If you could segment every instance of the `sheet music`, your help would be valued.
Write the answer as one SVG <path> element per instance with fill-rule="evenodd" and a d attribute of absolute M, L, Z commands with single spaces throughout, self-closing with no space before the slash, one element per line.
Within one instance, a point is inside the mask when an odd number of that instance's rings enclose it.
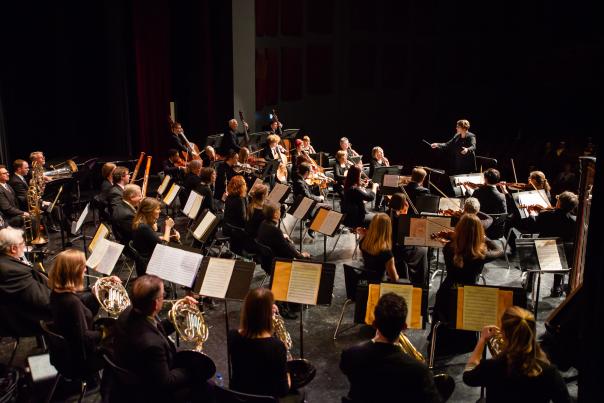
<path fill-rule="evenodd" d="M 563 269 L 557 245 L 556 240 L 541 240 L 537 239 L 534 241 L 536 250 L 540 268 L 542 270 L 561 270 Z"/>
<path fill-rule="evenodd" d="M 451 225 L 451 217 L 427 217 L 426 220 L 426 241 L 425 245 L 431 247 L 437 247 L 435 248 L 443 247 L 443 245 L 440 241 L 432 239 L 431 235 L 447 229 L 453 230 L 453 227 Z"/>
<path fill-rule="evenodd" d="M 394 187 L 392 188 L 398 187 L 399 183 L 399 175 L 385 174 L 383 177 L 383 186 L 386 187 Z"/>
<path fill-rule="evenodd" d="M 313 204 L 313 200 L 309 198 L 305 197 L 300 201 L 300 202 L 298 206 L 292 215 L 296 218 L 299 219 L 303 219 L 312 205 Z"/>
<path fill-rule="evenodd" d="M 197 216 L 202 202 L 204 197 L 196 192 L 192 191 L 191 192 L 183 209 L 183 213 L 185 213 L 190 219 L 194 220 Z"/>
<path fill-rule="evenodd" d="M 90 203 L 88 203 L 83 210 L 78 219 L 77 222 L 72 222 L 72 224 L 71 231 L 73 235 L 76 235 L 78 231 L 79 231 L 87 216 L 88 215 Z"/>
<path fill-rule="evenodd" d="M 100 239 L 105 238 L 107 237 L 109 233 L 109 229 L 102 223 L 100 223 L 94 236 L 88 248 L 91 252 L 93 251 L 97 243 Z"/>
<path fill-rule="evenodd" d="M 474 173 L 476 174 L 459 175 L 455 176 L 455 185 L 460 186 L 461 183 L 468 182 L 476 184 L 484 184 L 484 175 L 479 173 Z"/>
<path fill-rule="evenodd" d="M 201 288 L 198 294 L 205 296 L 224 299 L 230 283 L 236 261 L 237 260 L 230 259 L 210 258 L 207 267 Z"/>
<path fill-rule="evenodd" d="M 124 248 L 124 245 L 102 238 L 98 241 L 97 245 L 87 260 L 86 265 L 100 273 L 107 275 L 110 275 L 114 268 Z"/>
<path fill-rule="evenodd" d="M 327 216 L 326 216 L 321 225 L 319 232 L 324 234 L 329 235 L 333 234 L 341 220 L 342 214 L 333 210 L 328 212 Z"/>
<path fill-rule="evenodd" d="M 384 283 L 380 283 L 380 297 L 388 293 L 393 293 L 400 296 L 404 298 L 406 302 L 408 310 L 406 320 L 407 325 L 410 325 L 411 321 L 412 310 L 413 304 L 413 286 L 404 284 Z"/>
<path fill-rule="evenodd" d="M 489 287 L 464 286 L 463 290 L 463 330 L 470 330 L 481 331 L 484 326 L 497 324 L 498 288 Z"/>
<path fill-rule="evenodd" d="M 196 239 L 201 239 L 209 227 L 216 217 L 214 214 L 209 211 L 207 211 L 204 217 L 194 231 L 193 234 Z"/>
<path fill-rule="evenodd" d="M 156 275 L 164 280 L 187 287 L 191 287 L 195 278 L 203 257 L 201 254 L 195 253 L 161 244 L 157 244 L 152 255 L 147 267 L 147 274 L 152 274 Z"/>
<path fill-rule="evenodd" d="M 322 268 L 322 264 L 298 261 L 293 261 L 289 283 L 287 301 L 302 304 L 316 305 Z"/>
<path fill-rule="evenodd" d="M 174 183 L 171 187 L 168 193 L 164 198 L 163 200 L 166 205 L 171 205 L 180 189 L 180 186 Z"/>
<path fill-rule="evenodd" d="M 169 175 L 165 175 L 163 180 L 159 187 L 158 186 L 157 193 L 160 194 L 160 195 L 164 193 L 171 179 L 171 176 Z"/>
<path fill-rule="evenodd" d="M 523 205 L 527 206 L 532 205 L 538 205 L 542 207 L 549 207 L 548 203 L 546 203 L 547 197 L 546 193 L 544 191 L 540 191 L 532 190 L 533 191 L 518 192 L 516 195 L 518 201 L 518 205 Z M 525 208 L 521 208 L 520 210 L 525 216 L 529 216 L 529 211 Z M 538 213 L 534 211 L 530 211 L 530 215 L 537 215 Z"/>
<path fill-rule="evenodd" d="M 404 245 L 409 246 L 425 246 L 426 240 L 426 224 L 425 219 L 417 218 L 410 218 L 409 236 L 404 237 Z"/>
<path fill-rule="evenodd" d="M 289 188 L 288 186 L 280 183 L 277 183 L 270 193 L 269 194 L 267 198 L 267 200 L 272 202 L 275 203 L 280 203 L 284 195 L 285 195 Z"/>
<path fill-rule="evenodd" d="M 447 198 L 441 197 L 439 201 L 439 210 L 445 210 L 449 209 L 456 210 L 461 210 L 461 203 L 462 199 L 458 198 Z"/>

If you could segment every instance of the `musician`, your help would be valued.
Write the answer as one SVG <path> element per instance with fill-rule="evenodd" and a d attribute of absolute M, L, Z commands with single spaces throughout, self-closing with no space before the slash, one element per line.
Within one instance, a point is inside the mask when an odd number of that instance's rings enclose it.
<path fill-rule="evenodd" d="M 308 252 L 304 252 L 300 253 L 295 247 L 290 239 L 280 230 L 278 226 L 281 215 L 280 209 L 276 204 L 268 201 L 264 203 L 263 211 L 265 219 L 259 226 L 257 238 L 258 242 L 269 247 L 273 252 L 275 257 L 286 258 L 292 259 L 294 258 L 299 259 L 311 257 Z"/>
<path fill-rule="evenodd" d="M 181 183 L 183 173 L 186 168 L 186 163 L 181 157 L 177 149 L 168 149 L 168 159 L 162 161 L 162 170 L 166 175 L 170 175 L 177 183 Z"/>
<path fill-rule="evenodd" d="M 341 355 L 340 368 L 349 380 L 350 386 L 348 397 L 352 402 L 391 402 L 395 401 L 422 402 L 440 402 L 441 400 L 435 386 L 432 374 L 425 364 L 407 355 L 397 343 L 400 333 L 407 328 L 406 320 L 408 309 L 407 304 L 404 298 L 393 293 L 388 293 L 380 297 L 375 309 L 373 326 L 376 330 L 375 337 L 371 340 L 344 350 Z"/>
<path fill-rule="evenodd" d="M 29 165 L 27 161 L 20 159 L 16 159 L 13 164 L 13 174 L 10 178 L 8 183 L 12 188 L 18 201 L 19 207 L 21 210 L 26 211 L 28 207 L 27 197 L 29 186 L 28 182 L 26 178 L 29 172 Z"/>
<path fill-rule="evenodd" d="M 112 229 L 117 241 L 126 245 L 132 240 L 132 235 L 133 231 L 132 226 L 134 217 L 142 199 L 142 192 L 140 186 L 133 184 L 127 184 L 124 188 L 122 199 L 113 209 L 111 218 Z"/>
<path fill-rule="evenodd" d="M 346 151 L 348 158 L 353 157 L 359 156 L 359 154 L 354 150 L 352 148 L 347 137 L 342 137 L 339 142 L 340 146 L 340 150 Z"/>
<path fill-rule="evenodd" d="M 537 341 L 537 331 L 535 318 L 530 312 L 517 306 L 511 306 L 503 313 L 501 333 L 505 341 L 503 350 L 496 358 L 481 360 L 487 340 L 499 331 L 496 326 L 487 326 L 483 328 L 480 338 L 466 365 L 463 375 L 463 380 L 466 385 L 476 387 L 481 386 L 486 387 L 487 402 L 571 402 L 565 382 L 556 368 L 551 364 Z"/>
<path fill-rule="evenodd" d="M 267 141 L 266 146 L 264 150 L 263 156 L 267 161 L 274 160 L 280 160 L 283 152 L 282 147 L 279 146 L 281 139 L 278 135 L 274 134 L 270 134 L 272 135 L 267 136 Z"/>
<path fill-rule="evenodd" d="M 188 149 L 185 143 L 183 138 L 181 137 L 184 132 L 182 125 L 178 122 L 174 122 L 171 126 L 171 148 L 175 149 L 179 152 L 188 152 Z"/>
<path fill-rule="evenodd" d="M 0 230 L 0 335 L 31 336 L 41 334 L 39 320 L 50 320 L 51 316 L 49 304 L 50 290 L 47 284 L 46 276 L 29 265 L 24 258 L 25 246 L 22 230 L 8 227 Z"/>
<path fill-rule="evenodd" d="M 238 163 L 241 164 L 247 164 L 249 156 L 250 156 L 250 150 L 246 147 L 241 147 L 238 154 Z"/>
<path fill-rule="evenodd" d="M 410 182 L 405 185 L 404 188 L 410 199 L 413 204 L 416 205 L 418 196 L 423 195 L 429 195 L 430 193 L 429 188 L 423 186 L 427 173 L 425 169 L 421 167 L 414 167 L 411 173 L 411 178 Z"/>
<path fill-rule="evenodd" d="M 201 159 L 203 162 L 203 166 L 206 167 L 212 167 L 213 165 L 216 161 L 216 153 L 213 147 L 211 146 L 206 146 L 203 153 L 201 155 Z"/>
<path fill-rule="evenodd" d="M 367 227 L 372 219 L 372 215 L 366 211 L 365 202 L 374 200 L 377 184 L 373 184 L 370 191 L 361 186 L 361 169 L 356 165 L 349 168 L 344 185 L 344 195 L 342 199 L 341 206 L 342 213 L 346 214 L 344 221 L 344 225 L 351 228 L 355 228 L 360 226 Z"/>
<path fill-rule="evenodd" d="M 118 364 L 135 374 L 141 383 L 133 390 L 131 385 L 119 385 L 122 390 L 115 391 L 120 395 L 124 394 L 141 402 L 211 401 L 209 388 L 204 379 L 200 379 L 194 368 L 176 368 L 175 363 L 176 347 L 168 336 L 176 330 L 173 323 L 166 319 L 160 320 L 158 316 L 164 304 L 164 289 L 163 280 L 153 275 L 146 275 L 135 279 L 131 296 L 132 306 L 127 308 L 118 318 L 116 344 L 116 360 Z M 198 303 L 190 297 L 184 297 L 192 304 Z"/>
<path fill-rule="evenodd" d="M 203 199 L 200 207 L 200 211 L 206 209 L 213 213 L 216 213 L 216 209 L 214 201 L 213 194 L 214 185 L 216 181 L 216 171 L 212 168 L 205 167 L 201 169 L 200 176 L 201 182 L 195 187 L 191 189 L 194 190 L 198 193 L 203 196 Z"/>
<path fill-rule="evenodd" d="M 548 200 L 551 200 L 551 187 L 545 175 L 542 171 L 531 171 L 529 175 L 528 181 L 531 186 L 530 190 L 536 189 L 537 190 L 544 190 L 547 196 Z"/>
<path fill-rule="evenodd" d="M 314 207 L 315 211 L 321 207 L 331 209 L 331 208 L 328 204 L 324 203 L 324 196 L 318 196 L 312 193 L 308 184 L 306 181 L 310 176 L 311 172 L 311 166 L 306 161 L 300 164 L 298 169 L 298 173 L 294 176 L 292 184 L 293 192 L 295 198 L 306 197 L 318 203 Z M 308 235 L 312 238 L 314 238 L 314 231 L 309 228 Z"/>
<path fill-rule="evenodd" d="M 303 150 L 309 154 L 316 154 L 316 152 L 314 148 L 311 144 L 310 136 L 306 135 L 302 137 L 303 143 Z"/>
<path fill-rule="evenodd" d="M 490 216 L 480 211 L 480 203 L 477 198 L 472 197 L 464 199 L 463 214 L 475 214 L 480 220 L 483 227 L 486 232 L 493 222 L 493 218 Z"/>
<path fill-rule="evenodd" d="M 363 256 L 364 268 L 372 273 L 367 279 L 369 283 L 380 283 L 386 272 L 389 280 L 395 282 L 399 280 L 399 276 L 396 267 L 394 256 L 392 252 L 392 225 L 389 215 L 382 213 L 377 213 L 373 217 L 367 230 L 361 233 L 362 237 L 359 246 Z"/>
<path fill-rule="evenodd" d="M 248 220 L 245 227 L 246 232 L 250 237 L 251 239 L 255 239 L 260 225 L 264 219 L 263 207 L 268 193 L 268 187 L 263 184 L 258 185 L 249 192 L 250 200 L 247 213 Z"/>
<path fill-rule="evenodd" d="M 240 133 L 236 131 L 239 125 L 238 121 L 235 119 L 231 119 L 228 123 L 228 129 L 224 133 L 220 147 L 217 151 L 223 156 L 228 155 L 230 151 L 235 151 L 237 154 L 241 148 L 238 144 L 238 137 L 242 137 L 246 134 L 242 132 Z M 247 131 L 248 126 L 247 122 L 244 122 L 244 126 Z"/>
<path fill-rule="evenodd" d="M 299 139 L 295 139 L 295 149 L 290 151 L 290 157 L 292 164 L 292 175 L 295 175 L 298 171 L 299 166 L 303 163 L 307 163 L 311 164 L 311 160 L 307 153 L 303 149 L 303 142 Z"/>
<path fill-rule="evenodd" d="M 100 189 L 100 193 L 102 200 L 106 202 L 107 200 L 108 193 L 113 185 L 113 173 L 117 166 L 111 162 L 107 162 L 102 166 L 101 171 L 102 181 Z"/>
<path fill-rule="evenodd" d="M 428 248 L 419 246 L 406 246 L 397 242 L 399 230 L 399 225 L 404 225 L 401 221 L 402 216 L 408 214 L 409 205 L 408 200 L 406 195 L 402 193 L 396 193 L 392 195 L 389 203 L 387 213 L 390 218 L 392 225 L 392 251 L 394 256 L 395 264 L 399 277 L 405 272 L 403 267 L 407 267 L 409 274 L 409 280 L 415 285 L 421 286 L 425 283 L 426 275 L 428 268 L 428 257 L 427 259 Z"/>
<path fill-rule="evenodd" d="M 225 201 L 224 215 L 223 220 L 224 223 L 243 229 L 244 229 L 247 219 L 247 207 L 248 203 L 247 198 L 247 186 L 244 178 L 240 175 L 235 175 L 229 182 L 227 188 L 228 195 Z M 223 232 L 227 236 L 231 234 L 229 227 L 225 225 L 223 228 Z"/>
<path fill-rule="evenodd" d="M 236 175 L 236 173 L 233 168 L 237 164 L 238 158 L 238 154 L 232 150 L 227 156 L 225 160 L 220 162 L 216 167 L 216 180 L 214 194 L 214 199 L 220 202 L 219 205 L 222 205 L 223 198 L 226 188 L 227 184 L 230 179 Z"/>
<path fill-rule="evenodd" d="M 201 180 L 200 174 L 203 166 L 202 160 L 190 160 L 187 164 L 186 172 L 183 179 L 182 186 L 183 188 L 179 195 L 180 201 L 182 206 L 185 206 L 191 191 L 199 187 Z"/>
<path fill-rule="evenodd" d="M 0 211 L 9 225 L 19 227 L 23 225 L 23 217 L 29 217 L 29 213 L 19 208 L 19 203 L 14 190 L 8 183 L 9 179 L 9 172 L 4 165 L 0 165 Z"/>
<path fill-rule="evenodd" d="M 375 168 L 380 167 L 385 167 L 390 166 L 388 159 L 384 156 L 384 152 L 382 148 L 377 146 L 372 149 L 372 157 L 370 163 L 369 173 L 368 176 L 372 179 Z"/>
<path fill-rule="evenodd" d="M 273 118 L 270 124 L 268 133 L 271 134 L 282 135 L 282 130 L 283 124 L 277 120 Z"/>
<path fill-rule="evenodd" d="M 119 203 L 123 196 L 123 192 L 124 188 L 130 181 L 130 173 L 127 167 L 118 166 L 113 172 L 113 185 L 107 194 L 107 201 L 109 204 L 109 210 L 111 214 L 113 208 Z"/>
<path fill-rule="evenodd" d="M 447 151 L 452 154 L 453 162 L 453 170 L 454 174 L 463 174 L 477 171 L 476 170 L 475 154 L 476 146 L 476 137 L 474 133 L 469 132 L 470 124 L 468 120 L 458 120 L 456 126 L 456 133 L 447 143 L 432 143 L 431 146 L 434 150 L 436 148 Z"/>
<path fill-rule="evenodd" d="M 334 189 L 342 198 L 344 184 L 348 170 L 348 168 L 353 164 L 348 161 L 346 151 L 340 150 L 336 152 L 336 163 L 334 166 L 333 176 L 335 181 L 334 185 Z"/>
<path fill-rule="evenodd" d="M 132 227 L 133 231 L 132 237 L 133 241 L 133 245 L 140 257 L 136 263 L 136 269 L 139 276 L 145 274 L 147 265 L 155 248 L 158 243 L 168 242 L 171 237 L 171 231 L 173 231 L 173 236 L 176 240 L 180 240 L 180 234 L 174 228 L 174 221 L 170 216 L 165 220 L 162 235 L 158 234 L 158 228 L 157 221 L 160 215 L 161 209 L 161 203 L 156 199 L 147 197 L 142 200 L 139 208 L 133 219 Z"/>
<path fill-rule="evenodd" d="M 104 362 L 97 350 L 102 337 L 102 331 L 93 329 L 93 319 L 99 309 L 99 303 L 93 294 L 88 290 L 84 290 L 84 275 L 86 268 L 86 259 L 83 252 L 73 249 L 69 249 L 59 253 L 56 257 L 49 278 L 49 285 L 52 290 L 50 297 L 50 306 L 53 318 L 53 331 L 64 337 L 65 341 L 61 352 L 54 358 L 62 361 L 74 376 L 90 375 L 94 381 L 96 374 L 103 366 Z M 111 276 L 112 282 L 121 283 L 120 279 L 115 276 Z"/>
<path fill-rule="evenodd" d="M 494 168 L 489 168 L 483 173 L 485 184 L 477 188 L 472 195 L 475 198 L 479 201 L 482 211 L 487 214 L 494 215 L 507 213 L 507 205 L 505 195 L 497 189 L 497 185 L 500 180 L 500 174 L 498 170 Z M 504 223 L 502 220 L 499 224 L 491 225 L 487 231 L 486 235 L 492 239 L 498 239 L 504 236 Z"/>
<path fill-rule="evenodd" d="M 282 341 L 273 336 L 273 316 L 275 308 L 273 293 L 268 289 L 260 287 L 252 289 L 248 292 L 242 308 L 239 329 L 231 329 L 228 334 L 227 340 L 232 366 L 232 378 L 229 385 L 230 389 L 243 393 L 281 397 L 287 395 L 291 385 L 291 381 L 287 368 L 287 349 Z"/>

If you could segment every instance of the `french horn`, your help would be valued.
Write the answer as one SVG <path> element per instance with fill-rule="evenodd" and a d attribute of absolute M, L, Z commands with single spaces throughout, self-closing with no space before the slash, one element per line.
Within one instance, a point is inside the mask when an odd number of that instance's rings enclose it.
<path fill-rule="evenodd" d="M 114 281 L 109 277 L 99 277 L 92 287 L 92 292 L 98 301 L 101 307 L 108 313 L 110 317 L 115 318 L 119 316 L 131 303 L 127 291 L 121 283 Z"/>

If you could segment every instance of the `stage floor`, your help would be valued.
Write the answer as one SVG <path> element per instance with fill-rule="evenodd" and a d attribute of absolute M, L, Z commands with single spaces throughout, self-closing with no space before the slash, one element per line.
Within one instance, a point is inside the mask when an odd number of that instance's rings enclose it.
<path fill-rule="evenodd" d="M 358 325 L 344 332 L 334 342 L 333 335 L 345 298 L 343 264 L 361 265 L 360 253 L 353 259 L 355 239 L 353 234 L 344 233 L 328 261 L 337 264 L 332 306 L 311 307 L 304 312 L 304 357 L 312 362 L 317 370 L 316 378 L 306 388 L 308 402 L 338 402 L 348 391 L 348 381 L 338 368 L 341 351 L 350 346 L 369 339 L 373 336 L 373 330 L 367 326 Z M 205 317 L 209 327 L 209 338 L 205 345 L 204 350 L 215 362 L 227 385 L 228 375 L 224 305 L 220 303 L 212 310 L 206 309 Z M 456 390 L 448 402 L 473 402 L 479 399 L 481 389 L 466 387 L 460 378 L 469 354 L 465 354 L 437 361 L 434 366 L 445 371 L 455 378 Z M 511 256 L 512 269 L 508 270 L 505 260 L 501 259 L 487 265 L 484 272 L 487 285 L 520 286 L 521 273 L 516 267 L 516 256 Z M 549 298 L 549 292 L 553 277 L 545 274 L 542 281 L 538 318 L 539 334 L 544 330 L 543 322 L 551 310 L 561 302 L 563 298 Z M 35 338 L 21 340 L 14 362 L 19 366 L 25 366 L 26 357 L 37 352 Z M 428 328 L 424 330 L 408 330 L 407 335 L 414 346 L 426 357 Z M 299 320 L 285 320 L 293 341 L 292 353 L 294 358 L 299 358 Z M 317 235 L 313 243 L 303 243 L 303 249 L 319 260 L 323 258 L 323 242 L 322 235 Z M 230 328 L 237 328 L 239 319 L 240 302 L 228 301 L 228 324 Z M 8 362 L 12 345 L 9 339 L 3 339 L 0 345 L 0 354 L 4 362 Z M 433 306 L 435 293 L 440 283 L 440 276 L 436 276 L 430 284 L 429 297 L 429 306 Z M 346 310 L 341 329 L 345 329 L 352 324 L 354 306 L 349 306 Z M 49 249 L 60 249 L 61 245 L 59 234 L 51 234 Z M 264 276 L 262 270 L 257 265 L 252 286 L 259 286 Z M 86 397 L 85 402 L 100 402 L 100 395 L 96 392 Z M 95 229 L 94 224 L 90 222 L 85 225 L 87 234 L 92 235 Z M 577 397 L 576 382 L 569 385 L 571 396 Z M 48 383 L 37 388 L 38 396 L 43 396 Z M 287 228 L 292 229 L 293 218 L 289 217 L 284 221 Z M 299 239 L 297 227 L 292 233 L 292 238 L 297 244 Z M 335 241 L 329 237 L 327 247 L 330 252 Z M 82 249 L 82 241 L 75 241 L 73 246 Z M 184 218 L 179 218 L 177 222 L 183 226 Z M 433 259 L 431 267 L 436 267 Z"/>

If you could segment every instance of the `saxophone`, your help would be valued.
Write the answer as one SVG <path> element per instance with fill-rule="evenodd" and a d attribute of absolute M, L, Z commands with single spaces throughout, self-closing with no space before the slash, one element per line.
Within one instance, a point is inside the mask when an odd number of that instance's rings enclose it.
<path fill-rule="evenodd" d="M 25 227 L 32 245 L 42 245 L 49 242 L 40 229 L 42 212 L 41 205 L 43 192 L 45 187 L 43 166 L 35 160 L 32 164 L 32 177 L 29 184 L 27 195 L 27 200 L 29 216 L 30 217 L 24 216 L 24 226 Z"/>

